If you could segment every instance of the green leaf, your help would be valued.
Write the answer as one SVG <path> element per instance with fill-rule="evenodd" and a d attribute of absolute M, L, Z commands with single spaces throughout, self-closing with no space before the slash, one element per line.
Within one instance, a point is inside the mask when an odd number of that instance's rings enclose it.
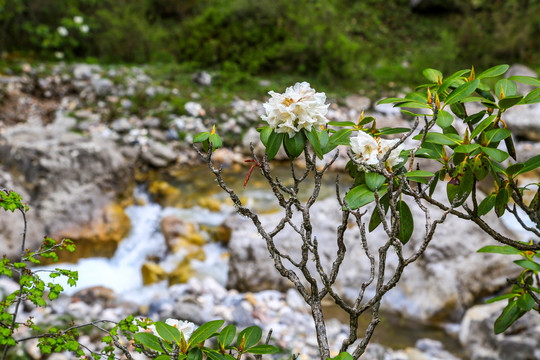
<path fill-rule="evenodd" d="M 507 159 L 509 155 L 505 152 L 501 150 L 482 146 L 481 149 L 485 154 L 489 156 L 496 161 L 500 163 Z"/>
<path fill-rule="evenodd" d="M 280 350 L 276 347 L 271 345 L 261 344 L 263 345 L 258 345 L 251 347 L 246 350 L 246 352 L 254 354 L 260 354 L 258 355 L 267 354 L 271 354 L 278 353 Z"/>
<path fill-rule="evenodd" d="M 157 356 L 154 360 L 170 360 L 171 357 L 168 355 L 165 354 Z M 102 358 L 98 356 L 98 360 Z M 181 360 L 180 357 L 179 360 Z M 184 356 L 185 358 L 185 355 Z"/>
<path fill-rule="evenodd" d="M 396 104 L 395 107 L 403 107 L 415 109 L 420 108 L 424 108 L 431 109 L 431 106 L 426 103 L 419 102 L 415 101 L 407 101 L 409 102 L 404 102 Z"/>
<path fill-rule="evenodd" d="M 465 98 L 474 92 L 478 86 L 481 80 L 473 80 L 462 85 L 457 88 L 449 94 L 445 100 L 445 106 L 450 105 L 459 101 Z"/>
<path fill-rule="evenodd" d="M 508 137 L 504 139 L 508 154 L 515 160 L 517 160 L 517 156 L 513 140 L 511 136 Z"/>
<path fill-rule="evenodd" d="M 201 132 L 194 136 L 193 141 L 193 143 L 198 143 L 206 140 L 209 138 L 210 134 L 209 132 Z"/>
<path fill-rule="evenodd" d="M 402 102 L 406 99 L 400 98 L 390 97 L 392 98 L 387 98 L 379 101 L 378 103 L 377 101 L 377 105 L 384 104 L 400 102 Z"/>
<path fill-rule="evenodd" d="M 423 183 L 428 183 L 429 179 L 430 178 L 434 176 L 435 176 L 435 174 L 428 171 L 418 170 L 414 170 L 416 171 L 411 171 L 405 174 L 406 177 L 410 180 Z"/>
<path fill-rule="evenodd" d="M 537 88 L 526 95 L 524 99 L 523 99 L 521 103 L 524 104 L 531 104 L 540 102 L 540 88 Z"/>
<path fill-rule="evenodd" d="M 524 268 L 535 271 L 540 271 L 540 264 L 537 263 L 527 259 L 523 259 L 521 260 L 515 260 L 514 263 Z"/>
<path fill-rule="evenodd" d="M 267 141 L 266 151 L 267 153 L 268 161 L 271 161 L 275 156 L 278 152 L 284 139 L 285 133 L 277 133 L 274 131 L 272 131 Z"/>
<path fill-rule="evenodd" d="M 442 82 L 443 76 L 443 75 L 440 71 L 435 69 L 428 68 L 422 71 L 423 75 L 430 81 L 436 83 Z"/>
<path fill-rule="evenodd" d="M 373 211 L 368 227 L 369 232 L 371 232 L 381 224 L 382 220 L 382 219 L 376 207 Z M 387 192 L 385 195 L 380 198 L 380 204 L 385 214 L 387 213 L 389 206 L 389 197 Z"/>
<path fill-rule="evenodd" d="M 382 186 L 386 180 L 386 179 L 383 175 L 373 172 L 369 172 L 365 174 L 365 179 L 367 187 L 372 191 L 374 191 Z"/>
<path fill-rule="evenodd" d="M 485 78 L 496 77 L 502 75 L 508 70 L 509 66 L 510 65 L 504 64 L 502 65 L 498 65 L 490 68 L 484 71 L 477 76 L 476 75 L 476 79 L 481 79 Z"/>
<path fill-rule="evenodd" d="M 465 74 L 470 72 L 470 70 L 460 70 L 445 79 L 437 91 L 439 95 L 443 93 L 444 90 L 453 85 L 454 85 L 455 82 L 459 82 L 459 78 L 463 76 Z"/>
<path fill-rule="evenodd" d="M 289 136 L 285 136 L 283 142 L 285 150 L 291 160 L 299 156 L 303 152 L 305 144 L 305 136 L 302 132 L 296 133 L 291 139 Z"/>
<path fill-rule="evenodd" d="M 445 128 L 449 126 L 453 123 L 454 119 L 452 115 L 448 112 L 443 110 L 439 110 L 436 122 L 441 128 Z"/>
<path fill-rule="evenodd" d="M 475 138 L 483 131 L 489 126 L 493 123 L 496 118 L 496 116 L 495 115 L 491 115 L 482 121 L 472 132 L 470 136 L 471 140 Z"/>
<path fill-rule="evenodd" d="M 207 348 L 203 348 L 202 351 L 206 354 L 208 359 L 211 360 L 226 360 L 227 358 L 223 355 L 215 350 Z"/>
<path fill-rule="evenodd" d="M 495 199 L 495 212 L 498 217 L 500 217 L 504 214 L 506 205 L 509 201 L 510 197 L 509 193 L 506 187 L 501 187 L 498 192 Z"/>
<path fill-rule="evenodd" d="M 371 116 L 367 116 L 365 117 L 360 121 L 358 125 L 360 126 L 365 125 L 374 121 L 375 119 L 375 118 Z"/>
<path fill-rule="evenodd" d="M 490 246 L 485 246 L 478 250 L 477 251 L 477 252 L 482 253 L 492 253 L 508 255 L 520 255 L 521 253 L 519 250 L 511 246 L 506 245 L 502 246 L 492 245 L 488 245 Z"/>
<path fill-rule="evenodd" d="M 397 209 L 400 215 L 400 219 L 398 239 L 404 244 L 408 242 L 412 235 L 414 230 L 414 222 L 411 211 L 408 206 L 404 201 L 400 200 L 397 205 Z"/>
<path fill-rule="evenodd" d="M 389 135 L 403 133 L 408 132 L 411 130 L 408 128 L 399 128 L 383 127 L 385 128 L 378 129 L 378 134 L 383 135 Z"/>
<path fill-rule="evenodd" d="M 500 128 L 496 129 L 493 129 L 486 132 L 485 133 L 487 142 L 489 143 L 494 142 L 498 142 L 510 136 L 511 136 L 511 132 L 507 129 Z"/>
<path fill-rule="evenodd" d="M 447 196 L 450 203 L 453 203 L 459 199 L 459 200 L 456 204 L 456 206 L 462 205 L 472 190 L 474 183 L 474 178 L 473 173 L 471 168 L 467 163 L 463 166 L 457 167 L 454 174 L 452 179 L 448 182 L 447 187 Z"/>
<path fill-rule="evenodd" d="M 322 151 L 326 153 L 332 150 L 339 145 L 348 145 L 350 144 L 349 139 L 350 135 L 353 130 L 351 129 L 342 129 L 333 134 L 329 139 L 327 146 Z"/>
<path fill-rule="evenodd" d="M 139 342 L 143 345 L 149 349 L 159 352 L 163 352 L 164 351 L 159 342 L 158 337 L 150 333 L 145 332 L 135 333 L 134 336 L 135 340 Z"/>
<path fill-rule="evenodd" d="M 463 104 L 459 102 L 457 102 L 450 105 L 450 108 L 455 115 L 459 118 L 461 119 L 465 119 L 467 116 L 466 110 Z M 439 110 L 439 112 L 443 111 L 444 110 Z M 464 102 L 467 98 L 463 100 Z"/>
<path fill-rule="evenodd" d="M 332 360 L 352 360 L 354 359 L 349 353 L 345 352 L 341 352 L 340 354 L 333 358 L 329 358 Z"/>
<path fill-rule="evenodd" d="M 455 148 L 454 149 L 455 152 L 460 153 L 470 153 L 479 148 L 480 148 L 480 144 L 479 144 L 473 143 L 475 144 L 466 144 L 460 145 Z"/>
<path fill-rule="evenodd" d="M 513 81 L 506 79 L 501 79 L 495 84 L 494 91 L 496 95 L 499 99 L 510 96 L 516 95 L 517 91 L 517 86 Z"/>
<path fill-rule="evenodd" d="M 305 134 L 313 149 L 316 155 L 319 159 L 323 159 L 323 153 L 319 137 L 317 134 L 317 131 L 313 128 L 311 132 L 308 132 L 308 131 L 304 129 L 304 134 Z"/>
<path fill-rule="evenodd" d="M 486 303 L 487 304 L 492 303 L 503 300 L 507 299 L 511 299 L 516 297 L 517 295 L 514 293 L 507 293 L 509 294 L 504 294 L 487 300 Z"/>
<path fill-rule="evenodd" d="M 452 134 L 446 134 L 431 132 L 426 134 L 425 141 L 426 142 L 443 145 L 458 145 L 462 142 L 462 138 L 458 135 Z M 418 134 L 412 139 L 417 140 L 421 140 L 423 134 Z"/>
<path fill-rule="evenodd" d="M 506 169 L 505 173 L 510 177 L 515 176 L 513 175 L 519 174 L 520 170 L 521 170 L 524 168 L 524 164 L 522 163 L 516 163 L 511 165 Z"/>
<path fill-rule="evenodd" d="M 262 330 L 257 326 L 251 326 L 243 330 L 238 334 L 237 340 L 238 346 L 240 343 L 242 338 L 244 338 L 244 349 L 248 349 L 252 347 L 258 343 L 262 336 Z"/>
<path fill-rule="evenodd" d="M 198 344 L 204 341 L 212 336 L 223 324 L 225 320 L 215 320 L 206 323 L 202 325 L 195 330 L 191 336 L 189 340 L 188 345 L 194 344 Z"/>
<path fill-rule="evenodd" d="M 485 116 L 486 112 L 486 110 L 483 110 L 475 114 L 473 114 L 467 117 L 464 121 L 465 123 L 469 123 L 472 125 L 476 124 L 478 122 Z"/>
<path fill-rule="evenodd" d="M 353 210 L 357 209 L 371 202 L 375 199 L 373 191 L 369 190 L 366 184 L 362 184 L 355 187 L 348 192 L 345 197 L 345 200 L 350 208 Z M 379 191 L 379 195 L 381 196 L 386 193 L 387 187 L 383 186 Z"/>
<path fill-rule="evenodd" d="M 156 330 L 161 337 L 161 338 L 170 343 L 180 343 L 181 335 L 179 330 L 173 326 L 167 324 L 163 322 L 156 322 L 155 324 Z"/>
<path fill-rule="evenodd" d="M 202 351 L 199 347 L 195 347 L 190 349 L 187 355 L 187 360 L 203 360 L 203 355 Z"/>
<path fill-rule="evenodd" d="M 494 326 L 494 330 L 495 334 L 499 334 L 503 332 L 525 313 L 523 310 L 519 309 L 516 301 L 509 301 L 509 303 L 504 309 L 502 313 L 496 320 Z"/>
<path fill-rule="evenodd" d="M 215 134 L 210 134 L 208 141 L 212 144 L 212 149 L 215 150 L 220 148 L 221 146 L 222 148 L 222 140 L 218 134 L 214 133 Z"/>
<path fill-rule="evenodd" d="M 512 76 L 507 79 L 530 85 L 540 87 L 540 79 L 528 76 Z"/>
<path fill-rule="evenodd" d="M 231 344 L 231 343 L 234 339 L 236 332 L 236 328 L 233 324 L 229 324 L 223 329 L 218 337 L 218 342 L 224 347 L 225 347 Z"/>
<path fill-rule="evenodd" d="M 525 160 L 524 167 L 517 173 L 519 174 L 526 173 L 540 167 L 540 155 L 536 155 L 526 161 Z"/>
<path fill-rule="evenodd" d="M 529 311 L 533 308 L 536 303 L 534 299 L 528 292 L 524 292 L 517 300 L 517 305 L 520 309 L 525 311 Z"/>
<path fill-rule="evenodd" d="M 495 204 L 496 194 L 492 193 L 481 202 L 478 207 L 478 215 L 481 216 L 486 215 L 493 208 Z"/>
<path fill-rule="evenodd" d="M 355 127 L 356 125 L 356 123 L 349 121 L 330 121 L 332 122 L 328 122 L 327 126 L 328 125 L 339 127 L 350 127 L 348 126 Z"/>
<path fill-rule="evenodd" d="M 498 104 L 499 108 L 503 109 L 507 109 L 517 104 L 523 99 L 523 95 L 515 95 L 511 96 L 508 96 L 500 100 Z"/>
<path fill-rule="evenodd" d="M 267 146 L 268 140 L 270 136 L 270 135 L 273 131 L 269 126 L 265 126 L 256 130 L 260 131 L 260 137 L 261 141 L 266 148 Z"/>

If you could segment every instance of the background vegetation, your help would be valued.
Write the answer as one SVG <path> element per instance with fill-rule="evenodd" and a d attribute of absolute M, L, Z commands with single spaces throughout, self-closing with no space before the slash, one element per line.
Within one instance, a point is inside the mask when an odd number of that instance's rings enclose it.
<path fill-rule="evenodd" d="M 354 87 L 362 80 L 364 88 L 415 83 L 420 79 L 422 69 L 436 64 L 445 73 L 474 64 L 485 68 L 497 63 L 521 62 L 538 70 L 540 66 L 540 2 L 521 0 L 484 0 L 422 1 L 427 4 L 412 8 L 409 0 L 384 1 L 372 0 L 185 0 L 181 1 L 165 0 L 0 0 L 0 49 L 11 55 L 42 59 L 60 58 L 108 63 L 180 63 L 185 70 L 206 69 L 232 74 L 235 81 L 251 75 L 295 74 L 324 85 Z M 81 25 L 74 22 L 74 16 L 81 16 L 90 31 L 81 32 Z M 70 34 L 62 36 L 58 30 L 59 26 L 66 28 Z"/>

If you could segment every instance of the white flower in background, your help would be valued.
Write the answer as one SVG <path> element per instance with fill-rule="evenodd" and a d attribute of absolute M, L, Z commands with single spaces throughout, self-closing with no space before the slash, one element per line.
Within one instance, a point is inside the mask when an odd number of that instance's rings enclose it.
<path fill-rule="evenodd" d="M 356 155 L 356 159 L 362 162 L 364 162 L 370 165 L 377 165 L 380 161 L 390 149 L 393 146 L 400 140 L 397 139 L 389 140 L 373 137 L 363 131 L 359 131 L 358 136 L 350 138 L 351 150 Z M 400 144 L 396 149 L 392 150 L 386 162 L 391 168 L 401 162 L 400 154 L 403 149 L 403 144 Z"/>
<path fill-rule="evenodd" d="M 190 338 L 195 329 L 195 324 L 191 322 L 174 319 L 170 318 L 165 321 L 165 323 L 172 326 L 176 328 L 183 334 L 186 341 Z"/>
<path fill-rule="evenodd" d="M 62 37 L 68 36 L 69 32 L 68 31 L 65 27 L 61 26 L 57 28 L 57 32 L 62 36 L 64 36 Z"/>
<path fill-rule="evenodd" d="M 77 24 L 82 24 L 83 22 L 83 18 L 80 16 L 75 16 L 73 19 L 73 21 Z"/>
<path fill-rule="evenodd" d="M 63 59 L 64 57 L 64 53 L 62 52 L 58 51 L 54 53 L 55 57 L 58 59 Z"/>
<path fill-rule="evenodd" d="M 88 25 L 84 24 L 80 27 L 80 31 L 83 33 L 88 33 L 90 28 L 89 27 Z"/>
<path fill-rule="evenodd" d="M 287 88 L 284 94 L 280 94 L 270 91 L 271 97 L 267 103 L 263 104 L 266 114 L 260 117 L 265 121 L 278 133 L 286 133 L 291 137 L 303 129 L 311 131 L 313 127 L 325 126 L 329 119 L 325 117 L 328 111 L 328 104 L 325 105 L 326 97 L 325 93 L 319 93 L 310 87 L 310 83 L 303 82 Z"/>

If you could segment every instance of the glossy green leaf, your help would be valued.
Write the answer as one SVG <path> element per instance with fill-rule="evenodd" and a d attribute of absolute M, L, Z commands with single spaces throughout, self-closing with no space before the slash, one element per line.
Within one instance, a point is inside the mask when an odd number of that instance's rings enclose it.
<path fill-rule="evenodd" d="M 471 115 L 467 117 L 464 121 L 465 123 L 469 123 L 472 125 L 473 125 L 479 122 L 485 115 L 487 113 L 486 110 L 483 110 L 479 112 Z"/>
<path fill-rule="evenodd" d="M 486 132 L 485 131 L 486 138 L 488 143 L 494 142 L 498 142 L 510 136 L 511 136 L 511 132 L 507 129 L 500 128 L 496 129 L 493 129 Z"/>
<path fill-rule="evenodd" d="M 540 87 L 540 79 L 528 76 L 512 76 L 507 79 L 530 85 Z"/>
<path fill-rule="evenodd" d="M 262 345 L 257 345 L 249 348 L 245 351 L 249 353 L 262 355 L 263 354 L 271 354 L 278 353 L 280 350 L 276 347 L 271 345 L 261 344 Z"/>
<path fill-rule="evenodd" d="M 369 232 L 371 232 L 381 224 L 382 220 L 378 210 L 375 208 L 372 213 L 368 227 Z M 380 204 L 384 212 L 384 214 L 386 214 L 389 208 L 389 197 L 387 192 L 385 195 L 380 198 Z"/>
<path fill-rule="evenodd" d="M 168 355 L 165 354 L 157 356 L 154 360 L 170 360 L 170 355 Z M 184 354 L 183 358 L 187 357 Z M 179 360 L 181 360 L 183 359 L 179 357 Z"/>
<path fill-rule="evenodd" d="M 509 193 L 506 187 L 501 187 L 497 193 L 495 200 L 495 212 L 498 217 L 500 217 L 504 214 L 506 206 L 509 201 L 510 197 Z"/>
<path fill-rule="evenodd" d="M 370 123 L 374 121 L 375 119 L 375 118 L 371 116 L 367 116 L 365 117 L 359 122 L 359 126 L 365 125 Z"/>
<path fill-rule="evenodd" d="M 357 209 L 367 204 L 371 203 L 375 199 L 373 191 L 369 190 L 366 184 L 362 184 L 355 187 L 348 192 L 345 197 L 345 200 L 350 208 L 353 210 Z M 383 185 L 378 192 L 381 197 L 385 192 L 386 194 L 387 187 Z"/>
<path fill-rule="evenodd" d="M 414 230 L 414 222 L 412 214 L 408 206 L 404 201 L 400 200 L 397 205 L 397 209 L 400 215 L 400 219 L 398 239 L 404 244 L 408 242 L 412 235 Z"/>
<path fill-rule="evenodd" d="M 415 101 L 409 101 L 407 102 L 399 103 L 394 106 L 397 107 L 402 107 L 415 109 L 418 108 L 424 108 L 431 109 L 431 106 L 426 103 L 423 103 Z"/>
<path fill-rule="evenodd" d="M 379 134 L 382 135 L 389 135 L 403 133 L 408 132 L 411 130 L 408 128 L 401 128 L 395 127 L 397 128 L 387 127 L 383 127 L 385 128 L 378 129 Z"/>
<path fill-rule="evenodd" d="M 417 116 L 422 116 L 424 115 L 420 113 L 416 113 L 403 109 L 401 111 L 402 114 L 413 117 L 414 118 L 419 117 Z M 429 116 L 431 116 L 430 114 Z"/>
<path fill-rule="evenodd" d="M 229 324 L 221 331 L 219 336 L 218 337 L 218 342 L 224 347 L 225 347 L 231 344 L 236 334 L 236 328 L 233 324 Z"/>
<path fill-rule="evenodd" d="M 462 85 L 457 88 L 449 94 L 445 100 L 445 106 L 459 101 L 465 98 L 474 92 L 478 86 L 481 80 L 473 80 Z"/>
<path fill-rule="evenodd" d="M 305 137 L 303 133 L 299 132 L 300 133 L 296 133 L 291 139 L 288 135 L 284 137 L 283 143 L 285 150 L 291 160 L 299 156 L 303 152 L 305 144 Z"/>
<path fill-rule="evenodd" d="M 488 196 L 479 204 L 478 209 L 478 215 L 481 216 L 485 215 L 494 208 L 496 195 L 497 194 L 493 193 Z"/>
<path fill-rule="evenodd" d="M 159 342 L 159 341 L 158 337 L 150 333 L 145 332 L 135 333 L 134 336 L 135 340 L 139 342 L 147 348 L 158 352 L 162 352 L 164 351 Z"/>
<path fill-rule="evenodd" d="M 406 178 L 410 180 L 427 184 L 429 182 L 429 178 L 430 178 L 436 175 L 435 174 L 428 171 L 420 170 L 414 170 L 416 171 L 411 171 L 405 174 Z"/>
<path fill-rule="evenodd" d="M 223 145 L 221 137 L 218 134 L 214 133 L 215 134 L 210 134 L 208 140 L 212 145 L 212 149 L 214 150 L 219 149 Z"/>
<path fill-rule="evenodd" d="M 496 320 L 494 326 L 494 330 L 495 334 L 499 334 L 503 332 L 525 313 L 523 310 L 519 309 L 515 300 L 513 301 L 509 301 L 509 303 L 504 309 L 502 313 Z"/>
<path fill-rule="evenodd" d="M 203 324 L 196 329 L 192 334 L 188 342 L 189 345 L 198 344 L 213 336 L 216 331 L 224 324 L 224 320 L 215 320 Z"/>
<path fill-rule="evenodd" d="M 442 82 L 443 76 L 443 75 L 440 71 L 435 69 L 427 68 L 428 69 L 424 69 L 422 73 L 429 81 L 436 83 Z"/>
<path fill-rule="evenodd" d="M 181 339 L 180 331 L 176 328 L 163 322 L 156 322 L 155 324 L 156 330 L 161 337 L 161 338 L 170 343 L 180 343 L 180 337 Z"/>
<path fill-rule="evenodd" d="M 514 96 L 509 96 L 505 97 L 498 102 L 498 104 L 499 108 L 503 109 L 507 109 L 512 107 L 519 103 L 523 98 L 523 96 L 521 95 L 512 95 Z"/>
<path fill-rule="evenodd" d="M 187 355 L 187 360 L 203 360 L 203 354 L 202 350 L 198 347 L 195 347 L 190 349 Z"/>
<path fill-rule="evenodd" d="M 508 167 L 505 172 L 509 177 L 513 176 L 517 174 L 519 174 L 520 170 L 521 170 L 524 168 L 524 164 L 522 163 L 515 163 L 517 164 L 513 164 Z"/>
<path fill-rule="evenodd" d="M 194 136 L 193 141 L 193 143 L 198 143 L 206 140 L 209 138 L 210 134 L 209 132 L 201 132 Z"/>
<path fill-rule="evenodd" d="M 538 88 L 528 93 L 524 98 L 521 103 L 524 104 L 531 104 L 540 102 L 540 88 Z"/>
<path fill-rule="evenodd" d="M 454 119 L 452 115 L 448 112 L 443 110 L 439 110 L 436 122 L 441 128 L 445 128 L 453 124 Z"/>
<path fill-rule="evenodd" d="M 244 338 L 244 349 L 248 349 L 252 347 L 258 343 L 262 336 L 262 330 L 257 326 L 251 326 L 239 332 L 237 339 L 237 344 L 239 345 L 240 343 L 242 338 Z"/>
<path fill-rule="evenodd" d="M 352 360 L 354 359 L 349 353 L 345 352 L 341 352 L 341 353 L 336 356 L 337 357 L 331 358 L 329 359 L 333 360 Z"/>
<path fill-rule="evenodd" d="M 313 149 L 316 155 L 319 159 L 323 159 L 323 153 L 319 137 L 316 130 L 314 129 L 313 128 L 311 132 L 304 130 L 304 134 L 305 134 Z"/>
<path fill-rule="evenodd" d="M 487 300 L 486 303 L 487 304 L 497 302 L 503 300 L 515 298 L 517 295 L 514 293 L 507 293 L 509 294 L 504 294 Z"/>
<path fill-rule="evenodd" d="M 357 124 L 351 121 L 330 121 L 332 122 L 328 122 L 327 126 L 328 125 L 339 127 L 353 127 Z"/>
<path fill-rule="evenodd" d="M 540 155 L 536 155 L 529 159 L 530 160 L 525 161 L 524 166 L 518 173 L 519 174 L 526 173 L 540 167 Z"/>
<path fill-rule="evenodd" d="M 469 195 L 474 185 L 474 178 L 472 170 L 470 166 L 466 164 L 467 165 L 456 168 L 455 172 L 451 180 L 447 184 L 447 197 L 449 202 L 452 203 L 456 201 L 456 206 L 463 204 L 466 199 Z"/>
<path fill-rule="evenodd" d="M 459 102 L 457 102 L 450 105 L 450 108 L 455 115 L 459 118 L 461 119 L 465 119 L 467 116 L 466 110 L 463 104 Z M 443 111 L 444 110 L 439 110 L 439 112 Z M 445 128 L 443 127 L 442 127 L 443 129 Z"/>
<path fill-rule="evenodd" d="M 517 86 L 513 81 L 506 79 L 501 79 L 495 84 L 494 91 L 496 95 L 499 99 L 510 96 L 512 96 L 516 95 L 517 91 Z"/>
<path fill-rule="evenodd" d="M 465 74 L 470 72 L 470 70 L 461 70 L 457 72 L 444 79 L 443 83 L 441 85 L 437 91 L 439 95 L 443 93 L 447 88 L 453 85 L 457 82 L 459 82 L 459 78 L 463 76 Z"/>
<path fill-rule="evenodd" d="M 261 141 L 265 147 L 267 147 L 268 141 L 270 136 L 273 131 L 269 126 L 265 126 L 267 127 L 260 128 L 256 130 L 260 131 L 260 137 Z"/>
<path fill-rule="evenodd" d="M 406 99 L 400 98 L 390 97 L 392 98 L 387 98 L 379 101 L 378 103 L 377 101 L 377 105 L 384 104 L 393 103 L 402 102 Z"/>
<path fill-rule="evenodd" d="M 504 139 L 504 140 L 509 156 L 513 158 L 515 160 L 517 160 L 517 156 L 514 144 L 514 142 L 511 136 L 508 137 Z"/>
<path fill-rule="evenodd" d="M 537 263 L 527 259 L 523 259 L 521 260 L 515 260 L 514 263 L 524 268 L 535 271 L 540 271 L 540 264 Z"/>
<path fill-rule="evenodd" d="M 466 144 L 460 145 L 455 148 L 454 149 L 455 152 L 460 153 L 470 153 L 479 148 L 480 148 L 480 144 L 479 144 L 473 143 L 475 144 Z"/>
<path fill-rule="evenodd" d="M 461 137 L 457 135 L 453 134 L 445 134 L 439 133 L 431 132 L 426 134 L 425 141 L 426 142 L 443 145 L 459 145 L 462 141 Z M 422 134 L 418 134 L 412 139 L 419 140 L 422 138 Z"/>
<path fill-rule="evenodd" d="M 502 75 L 508 70 L 509 66 L 510 65 L 504 64 L 502 65 L 498 65 L 490 68 L 484 71 L 478 75 L 477 74 L 476 79 L 481 79 L 485 78 L 496 77 Z"/>
<path fill-rule="evenodd" d="M 517 300 L 517 305 L 520 309 L 525 311 L 529 311 L 533 308 L 536 303 L 534 299 L 528 292 L 524 292 Z"/>
<path fill-rule="evenodd" d="M 509 155 L 505 152 L 501 150 L 492 148 L 484 147 L 482 146 L 481 148 L 484 153 L 489 156 L 496 161 L 500 163 L 507 159 Z"/>
<path fill-rule="evenodd" d="M 332 150 L 339 145 L 349 145 L 350 143 L 349 138 L 352 132 L 352 129 L 342 129 L 336 132 L 329 138 L 327 146 L 322 150 L 326 153 Z"/>
<path fill-rule="evenodd" d="M 202 350 L 209 360 L 226 360 L 227 358 L 227 357 L 220 353 L 214 350 L 206 348 L 203 348 Z"/>
<path fill-rule="evenodd" d="M 266 150 L 268 161 L 271 161 L 275 156 L 278 152 L 282 144 L 285 135 L 289 136 L 284 133 L 277 133 L 274 131 L 272 131 L 269 136 L 267 141 Z"/>
<path fill-rule="evenodd" d="M 369 172 L 365 174 L 365 179 L 367 187 L 372 191 L 374 191 L 382 186 L 386 180 L 386 179 L 383 175 L 373 172 Z"/>
<path fill-rule="evenodd" d="M 495 115 L 491 115 L 485 119 L 480 122 L 475 128 L 471 134 L 470 137 L 471 140 L 477 137 L 483 131 L 491 125 L 495 121 L 496 117 Z"/>
<path fill-rule="evenodd" d="M 488 245 L 490 246 L 485 246 L 478 250 L 477 252 L 482 253 L 492 253 L 508 255 L 520 255 L 521 253 L 519 250 L 511 246 L 506 245 L 502 246 L 492 245 Z"/>

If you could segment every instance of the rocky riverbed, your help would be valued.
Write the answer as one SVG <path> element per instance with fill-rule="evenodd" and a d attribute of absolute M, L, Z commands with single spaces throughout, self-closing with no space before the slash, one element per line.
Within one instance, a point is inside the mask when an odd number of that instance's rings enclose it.
<path fill-rule="evenodd" d="M 197 157 L 190 145 L 193 134 L 209 129 L 214 123 L 231 145 L 215 153 L 215 159 L 231 170 L 231 179 L 241 177 L 248 171 L 242 162 L 249 154 L 249 143 L 257 141 L 258 135 L 255 131 L 262 109 L 261 103 L 250 99 L 235 99 L 220 113 L 210 111 L 199 104 L 197 94 L 180 95 L 182 89 L 153 80 L 143 68 L 112 67 L 107 69 L 87 64 L 61 65 L 46 69 L 23 64 L 20 74 L 0 75 L 0 185 L 18 191 L 30 205 L 28 247 L 35 249 L 45 234 L 55 238 L 68 237 L 77 241 L 78 253 L 64 260 L 76 262 L 86 258 L 109 257 L 114 267 L 104 271 L 131 278 L 121 266 L 137 271 L 132 288 L 94 286 L 53 302 L 50 307 L 24 310 L 38 321 L 50 322 L 54 318 L 75 317 L 79 322 L 107 317 L 115 321 L 130 313 L 147 315 L 157 320 L 169 317 L 200 322 L 221 318 L 243 327 L 255 324 L 273 332 L 273 340 L 292 354 L 298 354 L 305 359 L 317 357 L 312 318 L 299 296 L 274 270 L 264 245 L 250 223 L 238 216 L 207 175 L 195 176 Z M 505 289 L 507 278 L 514 276 L 516 270 L 501 256 L 475 254 L 477 249 L 492 242 L 471 225 L 450 219 L 440 231 L 440 235 L 421 259 L 407 270 L 397 288 L 389 293 L 383 304 L 385 311 L 410 321 L 439 326 L 464 347 L 448 349 L 451 343 L 428 339 L 412 340 L 406 349 L 392 349 L 391 339 L 382 345 L 371 344 L 365 359 L 540 359 L 536 344 L 540 343 L 540 320 L 534 314 L 518 321 L 506 334 L 493 336 L 492 325 L 501 308 L 491 305 L 476 305 L 484 298 Z M 346 106 L 332 105 L 328 114 L 331 120 L 357 120 L 362 110 L 376 117 L 378 126 L 407 126 L 408 121 L 389 105 L 371 105 L 373 99 L 352 95 L 342 101 Z M 531 105 L 521 113 L 515 112 L 508 124 L 518 135 L 518 154 L 522 161 L 540 152 L 540 107 Z M 312 209 L 319 237 L 330 254 L 334 248 L 330 241 L 339 218 L 329 208 L 338 208 L 336 200 L 329 196 Z M 5 213 L 0 218 L 0 251 L 15 257 L 22 224 L 17 214 Z M 357 288 L 366 274 L 365 263 L 354 257 L 346 263 L 344 274 L 338 284 L 345 294 Z M 271 196 L 258 188 L 256 175 L 252 180 L 254 188 L 243 195 L 264 213 L 260 219 L 266 224 L 275 223 L 277 215 L 268 203 Z M 328 321 L 329 335 L 334 350 L 347 334 L 345 325 L 334 319 Z M 192 78 L 201 89 L 213 86 L 211 74 L 201 72 Z M 135 232 L 138 241 L 147 241 L 147 249 L 139 254 L 126 242 Z M 163 99 L 156 108 L 140 109 L 141 98 Z M 142 221 L 139 211 L 155 212 L 151 225 Z M 28 343 L 25 349 L 30 358 L 40 358 L 33 343 Z M 286 242 L 293 235 L 288 233 L 283 235 L 284 248 L 294 255 L 294 245 Z M 342 153 L 335 165 L 335 171 L 342 170 L 348 159 Z M 96 338 L 85 336 L 81 341 L 92 347 L 100 345 Z M 494 216 L 488 220 L 504 232 L 511 232 Z M 513 74 L 531 75 L 529 70 L 513 66 Z M 350 253 L 355 253 L 356 236 L 349 235 Z M 181 107 L 174 104 L 174 97 L 185 96 Z M 3 279 L 2 288 L 8 290 L 14 285 Z M 136 195 L 142 188 L 152 199 Z M 148 231 L 142 235 L 134 230 L 138 225 Z M 139 300 L 129 299 L 132 294 L 139 294 Z M 103 266 L 102 261 L 89 266 Z"/>

